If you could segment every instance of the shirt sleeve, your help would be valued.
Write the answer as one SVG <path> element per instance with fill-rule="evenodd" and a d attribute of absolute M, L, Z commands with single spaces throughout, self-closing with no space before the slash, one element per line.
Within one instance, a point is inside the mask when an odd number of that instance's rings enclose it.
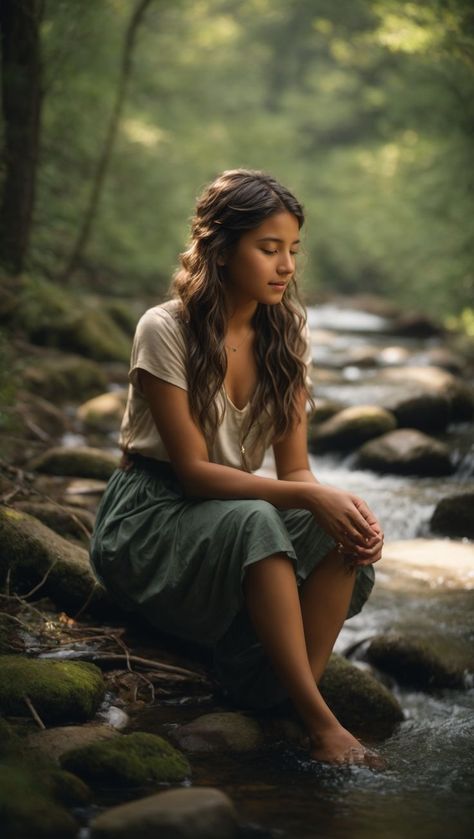
<path fill-rule="evenodd" d="M 138 369 L 143 369 L 160 379 L 175 385 L 185 390 L 188 389 L 185 360 L 185 341 L 180 323 L 173 315 L 159 307 L 147 310 L 138 323 L 133 342 L 129 375 L 129 381 L 138 392 L 143 395 L 139 383 Z"/>

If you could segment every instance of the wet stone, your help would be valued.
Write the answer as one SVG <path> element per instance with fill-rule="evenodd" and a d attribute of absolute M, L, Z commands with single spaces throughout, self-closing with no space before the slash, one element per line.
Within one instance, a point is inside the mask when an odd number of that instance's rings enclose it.
<path fill-rule="evenodd" d="M 474 540 L 474 492 L 461 493 L 444 498 L 439 501 L 434 511 L 430 524 L 432 530 L 447 536 L 464 537 Z"/>
<path fill-rule="evenodd" d="M 236 811 L 229 797 L 219 790 L 211 787 L 192 788 L 169 790 L 109 809 L 91 822 L 91 839 L 125 839 L 133 835 L 134 839 L 214 839 L 235 839 L 238 834 L 238 827 Z"/>
<path fill-rule="evenodd" d="M 74 725 L 60 726 L 34 732 L 28 735 L 26 740 L 29 750 L 58 761 L 63 754 L 74 748 L 81 748 L 103 740 L 108 740 L 120 735 L 118 731 L 107 724 L 86 723 L 79 726 Z"/>
<path fill-rule="evenodd" d="M 245 752 L 257 749 L 263 745 L 263 734 L 257 721 L 239 712 L 216 712 L 201 716 L 190 723 L 181 726 L 173 731 L 173 737 L 181 748 L 186 751 L 195 752 L 199 751 L 210 752 L 233 751 L 238 752 Z"/>
<path fill-rule="evenodd" d="M 365 442 L 395 429 L 396 421 L 393 415 L 384 409 L 368 405 L 366 406 L 354 406 L 341 411 L 320 425 L 310 433 L 309 442 L 312 449 L 316 451 L 339 450 L 349 450 L 355 448 Z"/>
<path fill-rule="evenodd" d="M 368 660 L 371 664 L 394 677 L 399 683 L 416 688 L 427 690 L 446 688 L 462 687 L 464 683 L 464 675 L 462 670 L 456 669 L 451 662 L 443 658 L 429 641 L 412 638 L 399 634 L 389 634 L 376 637 L 370 642 L 366 654 Z"/>
<path fill-rule="evenodd" d="M 391 473 L 408 475 L 431 476 L 447 475 L 452 473 L 453 469 L 447 446 L 415 429 L 397 429 L 364 444 L 356 453 L 356 468 L 367 469 L 382 473 Z"/>

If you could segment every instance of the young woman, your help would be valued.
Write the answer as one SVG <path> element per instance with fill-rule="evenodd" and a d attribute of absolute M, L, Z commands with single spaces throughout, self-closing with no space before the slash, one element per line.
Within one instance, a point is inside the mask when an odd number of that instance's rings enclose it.
<path fill-rule="evenodd" d="M 227 171 L 210 184 L 198 201 L 189 244 L 174 279 L 171 299 L 147 311 L 139 321 L 132 350 L 129 396 L 120 436 L 125 460 L 110 480 L 99 510 L 90 554 L 98 577 L 123 607 L 140 611 L 157 628 L 213 647 L 216 674 L 227 696 L 242 707 L 263 709 L 290 698 L 309 734 L 312 758 L 334 763 L 363 762 L 367 755 L 361 743 L 340 724 L 319 693 L 318 684 L 344 620 L 361 610 L 374 581 L 373 563 L 381 558 L 383 535 L 375 516 L 358 496 L 319 483 L 310 470 L 307 451 L 307 402 L 312 400 L 308 375 L 311 351 L 304 313 L 296 293 L 295 264 L 304 217 L 300 204 L 289 191 L 263 172 L 238 169 Z M 268 446 L 273 446 L 277 478 L 256 476 Z"/>

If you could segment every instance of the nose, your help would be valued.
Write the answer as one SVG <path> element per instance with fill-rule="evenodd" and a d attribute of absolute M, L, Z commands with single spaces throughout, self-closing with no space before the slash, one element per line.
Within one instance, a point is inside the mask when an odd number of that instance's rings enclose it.
<path fill-rule="evenodd" d="M 277 270 L 279 274 L 284 275 L 293 273 L 294 269 L 294 259 L 292 255 L 293 254 L 281 252 L 279 264 Z"/>

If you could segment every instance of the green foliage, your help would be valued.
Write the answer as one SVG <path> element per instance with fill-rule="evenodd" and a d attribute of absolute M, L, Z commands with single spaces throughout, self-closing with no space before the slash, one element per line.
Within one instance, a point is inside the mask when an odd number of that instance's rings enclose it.
<path fill-rule="evenodd" d="M 127 99 L 93 233 L 75 281 L 109 295 L 164 294 L 183 246 L 195 197 L 203 184 L 223 168 L 245 166 L 268 169 L 297 192 L 307 210 L 305 283 L 310 290 L 321 286 L 336 291 L 377 291 L 436 314 L 458 313 L 472 302 L 474 250 L 472 232 L 473 204 L 472 133 L 474 122 L 474 13 L 468 0 L 422 0 L 418 3 L 387 0 L 202 0 L 198 2 L 151 2 L 139 31 Z M 46 85 L 36 219 L 31 256 L 32 270 L 54 278 L 64 267 L 85 207 L 116 92 L 124 34 L 133 5 L 107 0 L 85 5 L 65 0 L 47 5 L 43 33 Z"/>

